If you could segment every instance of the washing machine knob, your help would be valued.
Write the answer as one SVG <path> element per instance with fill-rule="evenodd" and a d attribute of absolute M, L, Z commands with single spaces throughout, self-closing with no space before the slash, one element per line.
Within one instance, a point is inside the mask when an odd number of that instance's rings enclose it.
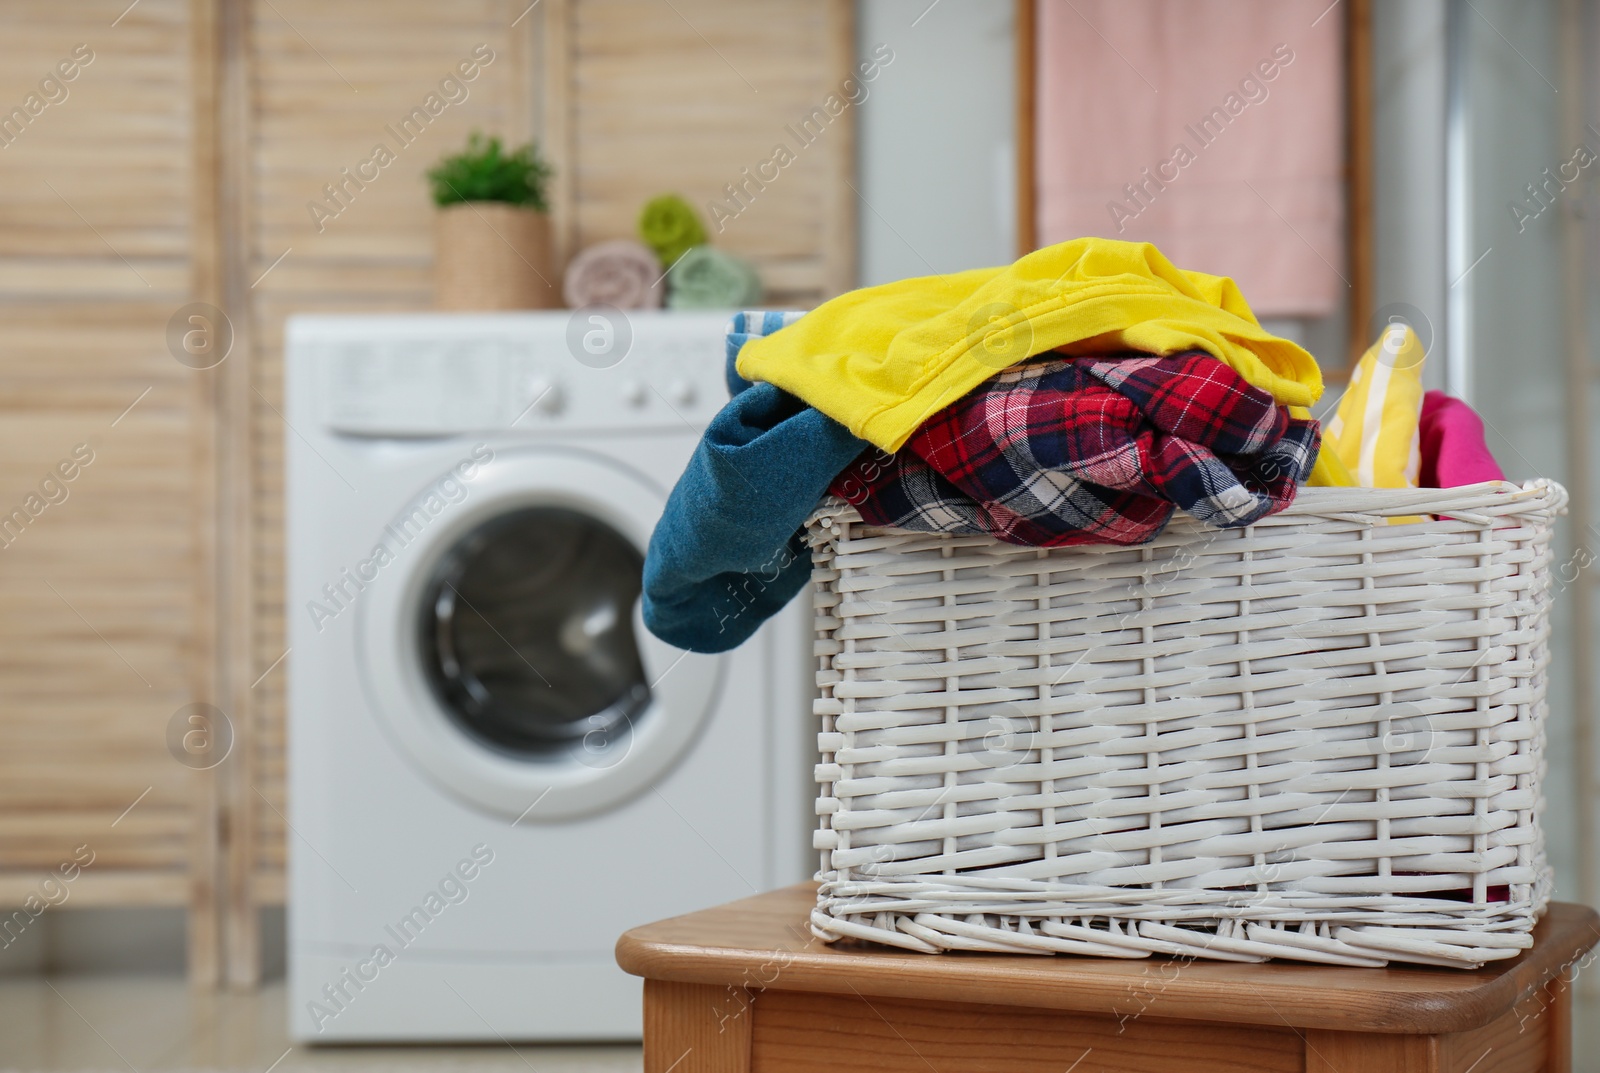
<path fill-rule="evenodd" d="M 683 406 L 692 406 L 696 399 L 696 393 L 693 383 L 687 380 L 679 379 L 671 382 L 667 388 L 667 395 L 674 405 Z"/>
<path fill-rule="evenodd" d="M 530 407 L 534 412 L 546 415 L 555 415 L 561 411 L 565 401 L 561 387 L 558 383 L 543 377 L 535 377 L 528 382 L 528 392 L 530 400 Z"/>
<path fill-rule="evenodd" d="M 638 408 L 644 406 L 648 398 L 648 387 L 643 381 L 636 379 L 628 379 L 621 385 L 621 396 L 624 402 L 631 407 Z"/>

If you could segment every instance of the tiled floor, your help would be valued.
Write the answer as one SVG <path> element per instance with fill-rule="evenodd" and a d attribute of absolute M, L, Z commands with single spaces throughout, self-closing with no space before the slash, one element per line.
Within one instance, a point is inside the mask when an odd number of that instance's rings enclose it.
<path fill-rule="evenodd" d="M 251 994 L 194 992 L 174 977 L 66 976 L 53 979 L 16 977 L 0 980 L 0 1071 L 26 1073 L 97 1073 L 120 1070 L 148 1073 L 215 1071 L 262 1073 L 417 1071 L 497 1073 L 637 1073 L 642 1067 L 638 1046 L 510 1046 L 502 1044 L 456 1047 L 292 1047 L 285 1035 L 284 991 L 280 981 Z M 1575 1073 L 1600 1073 L 1600 999 L 1584 999 L 1575 1013 Z"/>
<path fill-rule="evenodd" d="M 56 978 L 14 977 L 0 980 L 0 1070 L 33 1073 L 124 1071 L 159 1073 L 217 1070 L 246 1073 L 299 1073 L 303 1071 L 469 1071 L 487 1073 L 638 1073 L 642 1066 L 639 1047 L 608 1045 L 547 1047 L 500 1044 L 458 1047 L 310 1047 L 290 1044 L 286 1033 L 283 983 L 268 984 L 255 994 L 192 992 L 182 980 L 173 977 L 65 976 Z"/>

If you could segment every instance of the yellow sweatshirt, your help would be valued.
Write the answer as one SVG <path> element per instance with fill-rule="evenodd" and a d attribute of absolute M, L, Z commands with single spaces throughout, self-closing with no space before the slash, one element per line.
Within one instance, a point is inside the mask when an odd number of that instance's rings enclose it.
<path fill-rule="evenodd" d="M 1263 331 L 1232 279 L 1176 269 L 1152 244 L 1084 237 L 1035 251 L 1009 266 L 911 279 L 850 292 L 828 301 L 782 331 L 747 343 L 736 361 L 740 376 L 780 387 L 845 425 L 854 435 L 894 452 L 930 417 L 1006 367 L 1052 349 L 1094 354 L 1132 349 L 1161 355 L 1196 348 L 1212 354 L 1280 403 L 1307 407 L 1321 395 L 1323 385 L 1316 361 L 1302 347 Z"/>

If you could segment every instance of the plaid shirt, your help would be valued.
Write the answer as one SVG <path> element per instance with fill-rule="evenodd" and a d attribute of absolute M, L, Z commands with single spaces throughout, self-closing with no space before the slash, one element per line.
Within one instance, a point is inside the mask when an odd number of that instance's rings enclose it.
<path fill-rule="evenodd" d="M 830 492 L 852 503 L 869 524 L 923 531 L 989 534 L 1008 543 L 1042 547 L 1097 543 L 1132 545 L 1152 540 L 1179 507 L 1212 527 L 1243 526 L 1287 506 L 1315 463 L 1321 435 L 1316 421 L 1295 419 L 1223 363 L 1200 351 L 1160 357 L 1139 354 L 1035 360 L 1010 367 L 930 419 L 892 456 L 874 449 L 861 455 L 830 485 Z"/>

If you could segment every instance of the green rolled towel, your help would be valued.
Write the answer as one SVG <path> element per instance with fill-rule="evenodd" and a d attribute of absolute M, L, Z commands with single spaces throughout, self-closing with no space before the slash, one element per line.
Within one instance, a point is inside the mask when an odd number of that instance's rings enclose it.
<path fill-rule="evenodd" d="M 693 207 L 680 196 L 669 194 L 654 198 L 644 206 L 638 224 L 639 234 L 643 242 L 655 252 L 664 267 L 670 267 L 690 248 L 708 242 L 705 230 Z"/>
<path fill-rule="evenodd" d="M 666 304 L 669 309 L 689 310 L 698 309 L 723 309 L 736 310 L 750 307 L 761 298 L 761 284 L 755 270 L 743 260 L 706 245 L 699 245 L 689 249 L 669 272 L 667 278 L 668 291 Z"/>

